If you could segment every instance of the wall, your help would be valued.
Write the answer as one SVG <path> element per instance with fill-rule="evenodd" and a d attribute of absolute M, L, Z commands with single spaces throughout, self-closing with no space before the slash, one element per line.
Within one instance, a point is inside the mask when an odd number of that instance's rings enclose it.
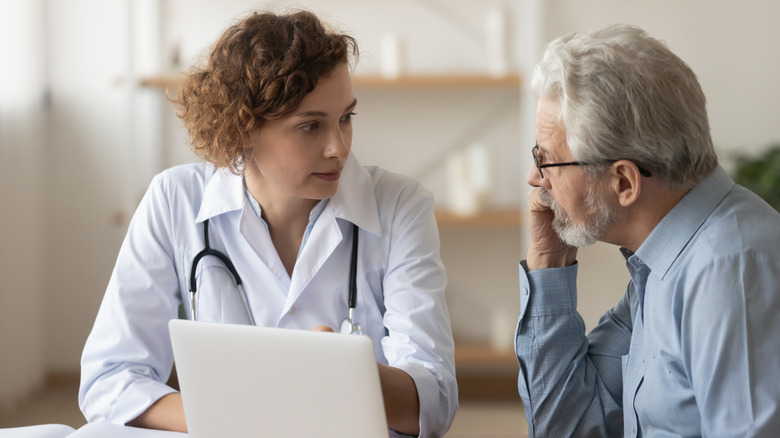
<path fill-rule="evenodd" d="M 47 178 L 43 164 L 45 157 L 45 122 L 45 65 L 43 33 L 43 2 L 32 0 L 23 4 L 0 3 L 0 51 L 3 55 L 3 63 L 0 67 L 0 371 L 0 412 L 14 409 L 18 400 L 43 385 L 45 368 L 44 342 L 46 334 L 44 327 L 44 307 L 45 291 L 43 281 L 44 267 L 42 263 L 46 228 L 44 197 Z M 27 52 L 13 42 L 25 40 L 31 49 Z"/>
<path fill-rule="evenodd" d="M 135 162 L 130 97 L 125 89 L 116 84 L 128 71 L 128 8 L 124 1 L 68 0 L 47 2 L 50 87 L 50 140 L 47 152 L 47 161 L 50 184 L 47 188 L 45 217 L 50 234 L 45 253 L 46 310 L 46 344 L 47 366 L 54 371 L 78 370 L 81 349 L 94 319 L 124 232 L 124 221 L 131 205 L 133 175 Z"/>
<path fill-rule="evenodd" d="M 77 371 L 81 349 L 93 321 L 130 214 L 152 172 L 168 164 L 191 159 L 184 146 L 182 134 L 167 109 L 159 111 L 166 120 L 162 140 L 154 136 L 148 108 L 166 108 L 158 90 L 138 90 L 130 80 L 155 61 L 141 62 L 134 53 L 129 17 L 143 16 L 148 28 L 140 33 L 159 32 L 152 13 L 140 12 L 130 5 L 161 5 L 151 0 L 70 0 L 66 2 L 46 1 L 48 22 L 48 73 L 52 93 L 47 147 L 28 150 L 11 166 L 3 154 L 0 191 L 2 204 L 2 314 L 19 335 L 2 330 L 4 338 L 19 338 L 33 349 L 44 338 L 45 352 L 34 352 L 26 362 L 32 364 L 43 354 L 49 371 Z M 547 40 L 565 30 L 581 30 L 618 21 L 635 22 L 669 43 L 697 71 L 708 96 L 714 137 L 722 158 L 735 149 L 757 149 L 780 136 L 780 127 L 774 119 L 780 114 L 779 54 L 775 47 L 780 31 L 770 20 L 780 15 L 780 5 L 769 1 L 732 2 L 652 0 L 549 0 L 545 1 L 507 0 L 515 18 L 512 66 L 525 72 L 528 54 L 520 48 L 527 44 L 531 53 L 537 40 Z M 496 204 L 521 205 L 526 192 L 524 177 L 529 164 L 533 103 L 519 93 L 518 102 L 502 93 L 393 93 L 361 97 L 355 148 L 363 161 L 414 174 L 434 189 L 440 201 L 447 198 L 439 174 L 416 175 L 426 163 L 427 154 L 456 143 L 467 127 L 490 126 L 480 135 L 495 148 Z M 410 47 L 408 68 L 423 73 L 442 71 L 478 71 L 484 67 L 478 37 L 460 35 L 464 21 L 467 35 L 479 30 L 481 1 L 397 1 L 378 14 L 375 2 L 368 8 L 359 0 L 331 2 L 308 2 L 357 35 L 363 48 L 362 69 L 376 68 L 377 41 L 382 32 L 403 23 L 402 31 L 416 38 Z M 516 308 L 517 261 L 523 257 L 523 231 L 442 229 L 444 257 L 450 273 L 453 321 L 461 336 L 487 337 L 494 303 Z M 613 247 L 598 245 L 581 250 L 580 307 L 589 326 L 625 287 L 624 266 Z M 180 21 L 164 28 L 163 39 L 173 30 L 193 36 L 181 53 L 191 57 L 218 33 L 236 13 L 261 2 L 241 1 L 208 2 L 200 0 L 183 9 Z M 431 8 L 452 9 L 453 18 L 438 19 Z M 21 205 L 22 200 L 29 201 L 14 218 L 7 206 Z M 28 305 L 19 299 L 21 290 L 31 291 Z M 534 9 L 547 16 L 545 20 L 532 19 Z M 24 349 L 11 342 L 13 354 L 22 354 Z M 19 312 L 10 310 L 9 303 L 21 304 Z M 8 383 L 2 380 L 0 392 L 6 391 Z M 473 273 L 489 273 L 484 280 Z M 6 249 L 15 246 L 22 252 Z"/>

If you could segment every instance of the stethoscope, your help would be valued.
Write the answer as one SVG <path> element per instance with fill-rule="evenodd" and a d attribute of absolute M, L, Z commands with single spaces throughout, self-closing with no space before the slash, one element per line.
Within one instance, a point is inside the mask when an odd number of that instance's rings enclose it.
<path fill-rule="evenodd" d="M 197 321 L 195 295 L 197 288 L 196 279 L 197 265 L 204 256 L 213 256 L 221 260 L 233 277 L 247 317 L 252 325 L 256 325 L 253 315 L 249 307 L 246 295 L 242 285 L 242 280 L 230 259 L 223 253 L 210 247 L 208 229 L 208 218 L 203 223 L 204 248 L 195 256 L 192 263 L 189 288 L 191 317 L 193 321 Z M 356 284 L 357 268 L 358 226 L 353 223 L 353 232 L 348 303 L 348 314 L 341 326 L 341 332 L 349 334 L 362 334 L 362 328 L 355 318 L 355 310 L 357 299 L 357 288 Z"/>

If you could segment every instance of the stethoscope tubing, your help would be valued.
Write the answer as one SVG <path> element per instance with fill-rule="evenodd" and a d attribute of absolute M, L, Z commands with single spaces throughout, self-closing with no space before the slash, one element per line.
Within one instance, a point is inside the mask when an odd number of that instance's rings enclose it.
<path fill-rule="evenodd" d="M 358 226 L 354 224 L 353 225 L 352 254 L 350 266 L 350 277 L 348 301 L 348 307 L 351 313 L 356 306 L 357 298 L 357 287 L 356 283 L 357 273 L 357 262 L 358 240 Z"/>
<path fill-rule="evenodd" d="M 229 258 L 221 252 L 210 247 L 208 228 L 209 221 L 207 218 L 203 223 L 204 247 L 193 259 L 190 280 L 190 285 L 189 289 L 190 295 L 191 317 L 193 321 L 197 320 L 196 312 L 195 295 L 197 288 L 196 280 L 197 266 L 201 259 L 206 256 L 214 256 L 221 260 L 233 277 L 247 317 L 252 325 L 256 325 L 253 315 L 249 307 L 240 276 Z"/>
<path fill-rule="evenodd" d="M 203 223 L 204 248 L 193 258 L 190 277 L 189 293 L 190 297 L 191 319 L 196 322 L 197 318 L 195 295 L 197 291 L 196 277 L 197 271 L 197 266 L 201 259 L 207 256 L 213 256 L 222 261 L 233 277 L 245 312 L 248 319 L 252 325 L 257 325 L 248 303 L 241 279 L 231 260 L 224 254 L 217 250 L 210 247 L 209 239 L 208 226 L 209 221 L 207 218 Z M 353 223 L 353 233 L 350 270 L 350 277 L 348 299 L 348 315 L 347 319 L 350 327 L 350 333 L 356 333 L 356 327 L 359 332 L 359 326 L 355 322 L 355 310 L 357 302 L 357 268 L 358 234 L 359 229 L 357 225 Z"/>

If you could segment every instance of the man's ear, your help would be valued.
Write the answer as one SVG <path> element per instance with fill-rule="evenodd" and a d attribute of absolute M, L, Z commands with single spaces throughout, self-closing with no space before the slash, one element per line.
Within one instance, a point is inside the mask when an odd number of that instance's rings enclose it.
<path fill-rule="evenodd" d="M 642 189 L 642 177 L 637 166 L 633 162 L 626 160 L 619 160 L 613 163 L 610 173 L 610 186 L 616 194 L 619 202 L 623 207 L 627 207 L 633 204 L 639 199 Z"/>

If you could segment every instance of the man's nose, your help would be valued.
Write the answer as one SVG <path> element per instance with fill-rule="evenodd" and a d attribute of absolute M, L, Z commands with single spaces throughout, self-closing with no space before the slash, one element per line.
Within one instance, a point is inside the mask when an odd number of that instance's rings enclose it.
<path fill-rule="evenodd" d="M 544 184 L 544 180 L 541 176 L 539 170 L 536 166 L 532 164 L 529 169 L 527 174 L 526 179 L 527 184 L 533 187 L 539 187 Z"/>

